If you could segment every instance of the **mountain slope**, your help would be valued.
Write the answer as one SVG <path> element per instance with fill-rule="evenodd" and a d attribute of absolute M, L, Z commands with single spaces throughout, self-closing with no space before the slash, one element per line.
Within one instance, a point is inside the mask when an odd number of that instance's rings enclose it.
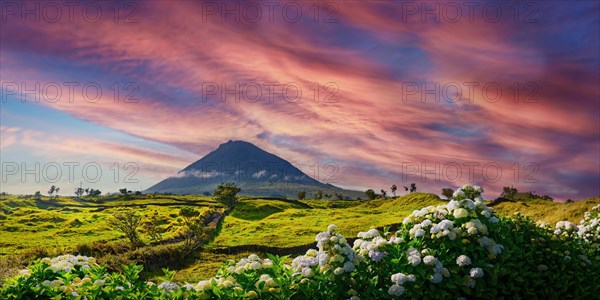
<path fill-rule="evenodd" d="M 271 197 L 285 197 L 295 198 L 299 191 L 307 191 L 307 197 L 311 197 L 318 189 L 327 194 L 339 193 L 352 198 L 364 197 L 363 192 L 342 189 L 329 184 L 322 183 L 310 177 L 287 161 L 273 154 L 269 153 L 250 143 L 243 141 L 228 141 L 202 158 L 178 172 L 176 176 L 170 177 L 144 191 L 148 193 L 199 194 L 212 193 L 218 184 L 225 182 L 235 182 L 242 190 L 239 195 Z"/>

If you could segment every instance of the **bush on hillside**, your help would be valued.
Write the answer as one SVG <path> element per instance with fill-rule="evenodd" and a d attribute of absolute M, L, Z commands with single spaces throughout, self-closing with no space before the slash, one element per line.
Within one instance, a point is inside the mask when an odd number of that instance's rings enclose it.
<path fill-rule="evenodd" d="M 234 184 L 236 183 L 226 183 L 217 186 L 214 193 L 214 199 L 220 203 L 228 207 L 234 206 L 237 202 L 237 194 L 242 190 Z"/>

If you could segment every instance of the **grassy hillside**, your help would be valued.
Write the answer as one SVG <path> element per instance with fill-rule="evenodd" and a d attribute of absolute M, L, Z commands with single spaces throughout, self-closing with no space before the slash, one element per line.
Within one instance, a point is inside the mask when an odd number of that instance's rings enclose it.
<path fill-rule="evenodd" d="M 493 206 L 492 207 L 497 213 L 503 216 L 509 216 L 517 212 L 519 212 L 532 218 L 541 221 L 554 225 L 556 222 L 566 220 L 577 224 L 582 219 L 585 212 L 594 206 L 600 204 L 600 197 L 596 197 L 575 202 L 567 203 L 562 203 L 554 202 L 538 199 L 520 199 L 513 202 L 503 202 Z"/>
<path fill-rule="evenodd" d="M 259 245 L 277 247 L 291 247 L 314 242 L 314 236 L 330 224 L 335 223 L 345 234 L 353 236 L 372 227 L 379 227 L 401 222 L 403 218 L 414 210 L 425 206 L 443 203 L 436 195 L 421 193 L 414 193 L 393 200 L 355 201 L 339 201 L 313 200 L 301 201 L 302 205 L 269 200 L 248 200 L 240 203 L 224 221 L 220 233 L 213 243 L 217 246 Z"/>
<path fill-rule="evenodd" d="M 164 238 L 172 238 L 177 232 L 178 207 L 187 206 L 193 206 L 202 209 L 220 205 L 207 197 L 178 196 L 174 197 L 167 196 L 149 197 L 132 196 L 127 199 L 120 197 L 103 197 L 92 199 L 60 198 L 45 198 L 40 199 L 12 196 L 2 196 L 0 200 L 0 231 L 2 235 L 0 242 L 0 256 L 13 255 L 37 248 L 56 249 L 64 249 L 68 251 L 77 245 L 100 241 L 112 242 L 125 241 L 118 232 L 111 228 L 107 222 L 109 216 L 121 208 L 129 207 L 139 210 L 140 214 L 149 215 L 158 212 L 163 227 L 170 229 Z"/>

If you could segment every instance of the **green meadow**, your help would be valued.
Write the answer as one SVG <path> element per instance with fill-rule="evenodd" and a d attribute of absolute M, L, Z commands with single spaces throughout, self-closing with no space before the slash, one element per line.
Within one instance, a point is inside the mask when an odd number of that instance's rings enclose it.
<path fill-rule="evenodd" d="M 68 253 L 91 255 L 110 268 L 118 269 L 121 264 L 134 262 L 145 266 L 144 277 L 153 278 L 160 275 L 163 267 L 178 270 L 175 278 L 179 281 L 196 281 L 213 276 L 223 263 L 231 259 L 236 260 L 251 253 L 277 252 L 281 255 L 289 254 L 296 255 L 306 251 L 301 247 L 314 244 L 314 236 L 332 224 L 336 224 L 340 232 L 349 237 L 355 236 L 359 231 L 397 225 L 414 210 L 431 205 L 438 205 L 447 202 L 435 195 L 424 193 L 413 193 L 401 197 L 366 201 L 324 200 L 281 200 L 242 198 L 232 210 L 226 212 L 202 249 L 183 260 L 178 250 L 181 243 L 181 218 L 178 213 L 182 207 L 192 207 L 201 212 L 208 210 L 225 211 L 222 206 L 207 196 L 174 196 L 158 195 L 82 197 L 37 198 L 25 196 L 0 196 L 0 273 L 4 278 L 12 275 L 37 258 Z M 578 222 L 586 211 L 600 203 L 600 197 L 565 204 L 522 197 L 491 206 L 500 216 L 510 216 L 517 212 L 550 224 L 563 220 Z M 125 208 L 132 209 L 146 219 L 156 214 L 156 224 L 164 231 L 161 242 L 152 243 L 143 228 L 139 228 L 144 245 L 138 248 L 132 247 L 124 235 L 111 227 L 111 216 Z"/>

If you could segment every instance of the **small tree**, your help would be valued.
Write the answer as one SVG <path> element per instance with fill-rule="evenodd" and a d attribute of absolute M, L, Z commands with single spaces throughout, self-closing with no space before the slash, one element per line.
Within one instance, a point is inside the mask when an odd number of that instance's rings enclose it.
<path fill-rule="evenodd" d="M 41 196 L 41 192 L 40 191 L 36 191 L 34 195 L 35 199 L 40 200 L 42 195 Z"/>
<path fill-rule="evenodd" d="M 442 195 L 446 197 L 448 201 L 449 200 L 453 197 L 454 190 L 450 188 L 442 188 Z"/>
<path fill-rule="evenodd" d="M 59 197 L 59 194 L 58 194 L 60 190 L 60 188 L 56 187 L 55 190 L 55 196 L 56 198 Z"/>
<path fill-rule="evenodd" d="M 95 197 L 101 195 L 101 191 L 96 189 L 90 189 L 90 191 L 89 195 L 93 197 Z"/>
<path fill-rule="evenodd" d="M 321 190 L 317 190 L 315 194 L 314 195 L 314 199 L 319 200 L 321 200 L 323 197 L 323 191 Z"/>
<path fill-rule="evenodd" d="M 383 199 L 387 198 L 387 191 L 386 191 L 383 189 L 381 189 L 381 194 L 382 198 L 385 198 Z"/>
<path fill-rule="evenodd" d="M 128 192 L 127 188 L 121 188 L 123 189 L 119 189 L 119 192 L 123 195 L 127 195 L 128 193 Z"/>
<path fill-rule="evenodd" d="M 395 197 L 396 197 L 397 186 L 394 184 L 391 186 L 391 192 L 394 198 Z"/>
<path fill-rule="evenodd" d="M 410 189 L 410 193 L 416 192 L 417 190 L 416 183 L 411 183 Z"/>
<path fill-rule="evenodd" d="M 213 196 L 215 200 L 224 205 L 228 207 L 233 207 L 237 202 L 237 194 L 242 190 L 234 184 L 236 183 L 226 183 L 220 185 L 216 188 Z"/>
<path fill-rule="evenodd" d="M 183 217 L 183 227 L 184 245 L 185 253 L 189 254 L 200 247 L 206 239 L 209 233 L 209 229 L 205 226 L 204 227 L 204 222 L 210 213 L 209 211 L 206 215 L 201 215 L 196 209 L 188 207 L 184 207 L 180 209 L 179 216 Z"/>
<path fill-rule="evenodd" d="M 404 185 L 405 193 L 408 193 L 409 192 L 409 188 L 405 186 Z"/>
<path fill-rule="evenodd" d="M 152 241 L 155 242 L 162 240 L 162 233 L 164 233 L 164 229 L 159 226 L 160 221 L 159 216 L 157 211 L 154 211 L 153 215 L 146 221 L 143 223 L 143 227 L 146 232 L 149 236 Z"/>
<path fill-rule="evenodd" d="M 365 193 L 367 197 L 369 200 L 373 200 L 375 199 L 377 195 L 376 194 L 373 189 L 369 189 L 365 191 Z"/>
<path fill-rule="evenodd" d="M 56 187 L 53 185 L 52 185 L 49 190 L 48 193 L 51 198 L 52 196 L 55 192 L 56 191 Z"/>
<path fill-rule="evenodd" d="M 505 186 L 504 188 L 503 186 L 503 190 L 500 196 L 501 197 L 513 200 L 515 196 L 518 191 L 516 188 L 512 187 Z"/>
<path fill-rule="evenodd" d="M 113 215 L 111 219 L 110 225 L 121 232 L 126 235 L 126 236 L 134 246 L 139 246 L 143 244 L 139 237 L 137 229 L 141 225 L 142 217 L 133 210 L 129 209 L 125 209 L 118 212 Z"/>
<path fill-rule="evenodd" d="M 299 192 L 298 192 L 297 196 L 298 200 L 304 200 L 306 196 L 306 191 L 301 191 Z"/>
<path fill-rule="evenodd" d="M 77 197 L 81 197 L 84 193 L 84 189 L 80 187 L 79 187 L 75 189 L 75 192 L 74 192 Z"/>
<path fill-rule="evenodd" d="M 335 192 L 334 191 L 334 196 L 335 196 L 337 200 L 344 200 L 344 198 L 343 194 Z"/>

